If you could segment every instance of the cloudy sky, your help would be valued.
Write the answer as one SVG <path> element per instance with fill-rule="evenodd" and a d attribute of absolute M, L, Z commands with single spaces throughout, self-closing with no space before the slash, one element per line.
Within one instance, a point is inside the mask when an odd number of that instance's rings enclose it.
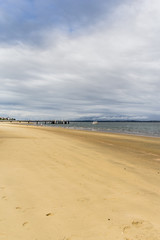
<path fill-rule="evenodd" d="M 0 116 L 14 117 L 18 119 L 84 119 L 88 118 L 99 119 L 151 119 L 160 120 L 160 4 L 160 0 L 44 0 L 0 0 Z"/>

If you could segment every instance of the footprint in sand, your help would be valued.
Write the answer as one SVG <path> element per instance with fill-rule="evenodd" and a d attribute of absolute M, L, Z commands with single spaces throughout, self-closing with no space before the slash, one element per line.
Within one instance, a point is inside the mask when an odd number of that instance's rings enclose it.
<path fill-rule="evenodd" d="M 4 237 L 5 235 L 5 233 L 1 232 L 0 231 L 0 236 Z"/>
<path fill-rule="evenodd" d="M 87 202 L 91 199 L 87 198 L 83 197 L 85 198 L 80 198 L 76 200 L 79 202 Z"/>
<path fill-rule="evenodd" d="M 0 199 L 7 200 L 7 197 L 6 196 L 2 196 L 2 198 Z"/>
<path fill-rule="evenodd" d="M 16 207 L 17 210 L 20 210 L 22 208 L 20 207 Z"/>
<path fill-rule="evenodd" d="M 133 220 L 131 224 L 124 226 L 123 229 L 124 239 L 127 240 L 159 240 L 160 238 L 160 234 L 155 230 L 150 222 L 141 220 Z"/>

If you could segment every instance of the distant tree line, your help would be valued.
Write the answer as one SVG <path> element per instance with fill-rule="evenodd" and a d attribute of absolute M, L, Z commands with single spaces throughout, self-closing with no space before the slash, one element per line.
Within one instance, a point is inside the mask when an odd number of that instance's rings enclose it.
<path fill-rule="evenodd" d="M 0 120 L 7 120 L 10 121 L 15 120 L 17 119 L 6 117 L 0 117 Z"/>

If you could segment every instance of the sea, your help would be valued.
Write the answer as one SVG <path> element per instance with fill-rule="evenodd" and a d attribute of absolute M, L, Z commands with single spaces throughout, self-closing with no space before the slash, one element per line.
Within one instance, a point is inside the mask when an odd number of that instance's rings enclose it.
<path fill-rule="evenodd" d="M 46 126 L 57 127 L 61 127 L 70 129 L 74 129 L 92 131 L 104 132 L 113 133 L 131 134 L 134 135 L 147 136 L 160 137 L 160 122 L 99 122 L 95 124 L 92 123 L 94 122 L 84 122 L 80 121 L 82 122 L 71 122 L 68 124 L 59 124 L 61 125 L 53 124 L 46 124 Z"/>

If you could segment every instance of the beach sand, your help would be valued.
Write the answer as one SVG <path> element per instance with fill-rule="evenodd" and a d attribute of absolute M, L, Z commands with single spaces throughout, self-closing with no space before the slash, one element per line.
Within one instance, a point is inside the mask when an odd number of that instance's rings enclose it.
<path fill-rule="evenodd" d="M 119 240 L 160 240 L 160 138 L 142 137 L 126 135 L 82 131 L 56 128 L 27 126 L 1 123 L 0 126 L 0 240 Z"/>

